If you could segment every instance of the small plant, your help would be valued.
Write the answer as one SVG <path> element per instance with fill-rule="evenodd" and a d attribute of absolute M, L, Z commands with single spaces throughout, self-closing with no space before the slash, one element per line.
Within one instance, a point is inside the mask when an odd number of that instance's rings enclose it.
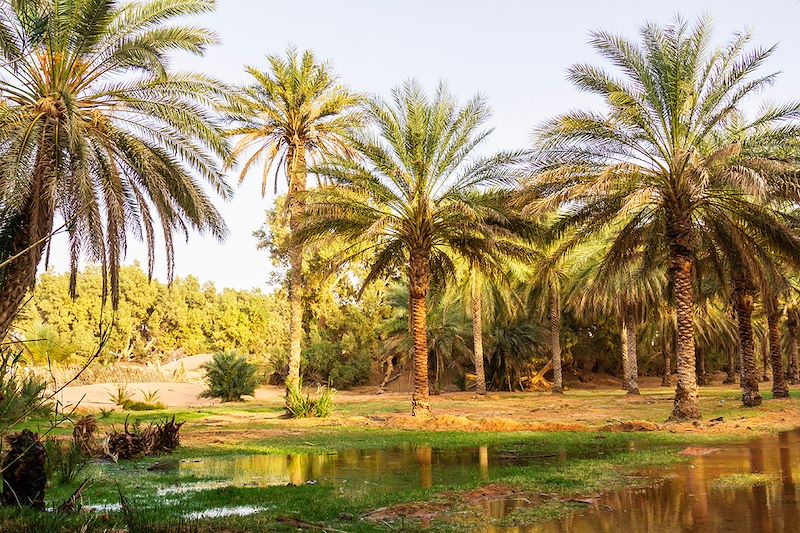
<path fill-rule="evenodd" d="M 241 397 L 245 395 L 253 395 L 258 382 L 256 375 L 257 367 L 248 362 L 246 358 L 234 351 L 228 351 L 215 354 L 212 361 L 203 366 L 206 373 L 206 379 L 209 389 L 203 393 L 204 397 L 218 398 L 225 402 L 232 401 L 241 401 Z"/>
<path fill-rule="evenodd" d="M 26 373 L 21 366 L 23 353 L 3 346 L 0 350 L 0 430 L 21 422 L 32 416 L 47 416 L 52 413 L 52 405 L 45 401 L 46 382 L 31 373 Z"/>
<path fill-rule="evenodd" d="M 100 417 L 101 419 L 105 419 L 109 417 L 114 411 L 114 409 L 100 408 Z"/>
<path fill-rule="evenodd" d="M 159 404 L 160 394 L 158 390 L 154 390 L 147 392 L 140 388 L 144 401 L 145 402 L 151 404 Z"/>
<path fill-rule="evenodd" d="M 129 392 L 126 384 L 122 385 L 118 385 L 116 391 L 109 391 L 109 400 L 115 405 L 124 407 L 124 405 L 132 400 L 132 394 Z"/>
<path fill-rule="evenodd" d="M 333 400 L 337 391 L 328 387 L 318 387 L 315 396 L 312 398 L 309 393 L 303 396 L 302 387 L 302 379 L 295 385 L 291 385 L 288 381 L 286 384 L 287 389 L 286 408 L 292 418 L 328 417 L 332 413 L 333 407 Z"/>
<path fill-rule="evenodd" d="M 54 437 L 51 437 L 44 440 L 44 447 L 47 457 L 46 466 L 47 478 L 51 480 L 55 485 L 68 485 L 75 481 L 80 474 L 86 467 L 88 463 L 88 458 L 83 452 L 81 448 L 72 441 L 65 443 Z"/>
<path fill-rule="evenodd" d="M 318 388 L 317 392 L 316 411 L 316 416 L 320 418 L 325 418 L 331 415 L 333 410 L 333 401 L 336 394 L 336 390 L 328 387 L 323 386 Z"/>

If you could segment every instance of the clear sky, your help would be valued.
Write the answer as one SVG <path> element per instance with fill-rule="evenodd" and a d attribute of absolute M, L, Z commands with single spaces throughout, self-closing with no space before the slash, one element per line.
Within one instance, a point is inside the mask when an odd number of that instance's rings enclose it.
<path fill-rule="evenodd" d="M 209 50 L 205 58 L 176 57 L 172 65 L 177 69 L 204 70 L 230 83 L 244 82 L 243 65 L 264 67 L 266 54 L 282 53 L 289 44 L 313 49 L 320 58 L 329 59 L 345 83 L 357 91 L 385 95 L 394 85 L 412 76 L 429 88 L 444 79 L 461 99 L 479 92 L 487 97 L 494 112 L 490 124 L 495 130 L 483 149 L 518 148 L 529 142 L 532 129 L 552 115 L 572 108 L 601 105 L 594 98 L 578 93 L 565 79 L 566 68 L 574 62 L 600 62 L 587 42 L 590 30 L 602 29 L 634 37 L 644 20 L 668 23 L 679 13 L 687 18 L 708 14 L 714 22 L 715 43 L 723 44 L 735 30 L 751 29 L 755 45 L 780 45 L 764 71 L 782 71 L 777 83 L 767 94 L 771 102 L 800 98 L 800 3 L 796 0 L 682 0 L 678 1 L 632 0 L 597 1 L 447 0 L 307 0 L 303 2 L 277 2 L 266 0 L 218 0 L 218 11 L 192 21 L 216 31 L 223 43 Z M 231 230 L 224 244 L 205 236 L 191 235 L 188 244 L 179 243 L 176 252 L 176 274 L 192 274 L 221 288 L 266 288 L 271 265 L 267 252 L 257 250 L 252 232 L 260 226 L 273 199 L 260 197 L 260 176 L 256 171 L 237 191 L 233 201 L 218 204 Z M 143 248 L 131 241 L 126 262 L 146 259 Z M 62 253 L 56 253 L 52 264 L 60 271 L 68 266 Z M 164 260 L 159 256 L 156 275 L 164 274 Z M 236 172 L 231 172 L 231 184 L 236 184 Z"/>

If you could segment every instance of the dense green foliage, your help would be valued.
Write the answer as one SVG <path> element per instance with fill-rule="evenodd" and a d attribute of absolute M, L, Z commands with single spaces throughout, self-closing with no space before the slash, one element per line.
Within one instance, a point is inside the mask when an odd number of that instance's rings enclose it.
<path fill-rule="evenodd" d="M 202 394 L 207 397 L 218 398 L 226 402 L 242 400 L 242 396 L 252 396 L 258 383 L 256 375 L 257 369 L 254 365 L 248 362 L 246 357 L 234 351 L 216 353 L 210 362 L 203 366 L 206 373 L 206 381 L 209 388 Z"/>
<path fill-rule="evenodd" d="M 122 268 L 120 279 L 120 305 L 116 313 L 102 306 L 102 276 L 99 269 L 91 268 L 79 274 L 77 282 L 77 299 L 71 300 L 68 289 L 69 274 L 44 273 L 40 278 L 36 290 L 15 324 L 25 339 L 41 339 L 43 330 L 49 333 L 45 340 L 26 344 L 34 363 L 45 364 L 44 356 L 55 353 L 59 356 L 49 359 L 54 363 L 86 358 L 96 350 L 100 340 L 100 322 L 111 325 L 109 336 L 100 359 L 106 361 L 140 361 L 165 360 L 180 356 L 234 349 L 258 355 L 266 361 L 285 351 L 286 328 L 282 316 L 285 310 L 285 299 L 281 293 L 265 294 L 259 291 L 236 291 L 228 289 L 218 292 L 212 284 L 202 284 L 194 277 L 178 279 L 168 286 L 156 280 L 149 282 L 146 274 L 137 265 Z M 47 354 L 40 348 L 45 342 L 48 349 Z"/>

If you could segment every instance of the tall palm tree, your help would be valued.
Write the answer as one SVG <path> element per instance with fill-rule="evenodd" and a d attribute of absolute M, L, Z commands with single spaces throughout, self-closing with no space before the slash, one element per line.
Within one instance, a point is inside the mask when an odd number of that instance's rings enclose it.
<path fill-rule="evenodd" d="M 216 40 L 211 32 L 197 27 L 169 24 L 175 18 L 212 11 L 213 0 L 164 0 L 133 3 L 111 0 L 43 0 L 35 2 L 15 0 L 0 7 L 0 53 L 5 60 L 0 67 L 0 236 L 5 262 L 0 274 L 0 335 L 6 334 L 26 292 L 34 285 L 37 269 L 58 219 L 63 220 L 69 243 L 73 293 L 79 256 L 85 254 L 102 265 L 114 306 L 118 300 L 119 268 L 130 232 L 146 242 L 151 273 L 155 253 L 156 225 L 160 223 L 170 277 L 173 269 L 173 243 L 176 234 L 187 234 L 189 229 L 206 231 L 221 239 L 227 231 L 202 182 L 225 199 L 230 193 L 218 163 L 229 155 L 227 144 L 210 108 L 221 101 L 226 91 L 221 83 L 205 76 L 172 72 L 168 67 L 168 53 L 177 49 L 200 55 Z"/>
<path fill-rule="evenodd" d="M 539 130 L 539 155 L 532 166 L 536 177 L 530 187 L 536 201 L 529 209 L 548 210 L 562 205 L 561 226 L 574 229 L 578 239 L 587 239 L 611 225 L 621 227 L 609 252 L 612 261 L 625 265 L 624 256 L 632 250 L 645 249 L 658 253 L 668 249 L 667 270 L 673 293 L 677 322 L 677 358 L 678 376 L 672 416 L 676 419 L 700 417 L 695 367 L 694 293 L 697 240 L 704 224 L 727 213 L 758 234 L 786 224 L 782 215 L 764 206 L 763 198 L 771 184 L 786 182 L 795 169 L 794 162 L 781 153 L 781 147 L 800 133 L 795 119 L 800 113 L 800 105 L 795 103 L 763 109 L 753 117 L 736 125 L 736 136 L 729 135 L 730 120 L 739 110 L 743 99 L 773 82 L 775 75 L 756 75 L 759 68 L 773 49 L 746 50 L 750 35 L 738 33 L 725 48 L 710 48 L 710 23 L 702 18 L 693 26 L 680 18 L 668 26 L 647 24 L 641 28 L 641 44 L 604 32 L 593 33 L 592 45 L 622 73 L 617 77 L 591 65 L 575 65 L 570 71 L 570 78 L 581 89 L 600 95 L 605 100 L 607 112 L 573 111 L 552 120 Z M 782 189 L 791 193 L 797 187 L 789 186 Z"/>
<path fill-rule="evenodd" d="M 516 242 L 516 231 L 524 229 L 523 221 L 508 209 L 504 191 L 480 191 L 504 177 L 501 166 L 516 160 L 514 155 L 472 160 L 476 148 L 491 131 L 480 129 L 490 114 L 483 97 L 474 97 L 461 107 L 443 85 L 429 98 L 416 82 L 410 81 L 393 90 L 391 103 L 375 97 L 368 105 L 367 114 L 374 127 L 373 132 L 356 132 L 351 141 L 364 160 L 334 156 L 314 170 L 334 183 L 312 191 L 308 198 L 308 220 L 297 234 L 300 240 L 331 236 L 351 242 L 369 256 L 371 269 L 364 282 L 403 271 L 408 279 L 414 352 L 414 390 L 412 398 L 412 415 L 427 415 L 431 412 L 428 394 L 428 352 L 426 302 L 432 281 L 444 284 L 454 273 L 454 258 L 459 257 L 486 270 L 501 269 L 500 257 L 513 256 L 527 257 L 528 249 Z"/>
<path fill-rule="evenodd" d="M 289 48 L 284 57 L 268 55 L 269 70 L 263 71 L 251 66 L 246 69 L 254 81 L 231 98 L 227 110 L 227 116 L 235 124 L 229 134 L 240 137 L 234 148 L 230 164 L 244 154 L 250 154 L 240 170 L 240 182 L 244 180 L 252 168 L 261 166 L 262 183 L 261 192 L 265 196 L 271 176 L 277 193 L 278 173 L 283 169 L 288 183 L 286 202 L 290 232 L 296 232 L 305 208 L 308 168 L 325 157 L 352 153 L 347 144 L 347 135 L 362 124 L 361 97 L 341 84 L 328 63 L 318 61 L 310 50 L 299 54 L 295 48 Z M 297 243 L 288 250 L 289 262 L 288 285 L 290 309 L 290 347 L 287 387 L 299 383 L 302 335 L 303 244 Z"/>
<path fill-rule="evenodd" d="M 519 287 L 519 280 L 522 274 L 519 266 L 510 262 L 505 270 L 500 272 L 493 270 L 487 272 L 481 271 L 480 266 L 473 264 L 465 264 L 466 273 L 463 277 L 467 287 L 460 292 L 468 294 L 465 299 L 469 301 L 470 315 L 473 333 L 473 351 L 476 380 L 476 394 L 485 395 L 487 391 L 484 363 L 484 316 L 490 316 L 488 323 L 491 328 L 497 313 L 510 314 L 515 306 L 521 303 L 515 292 L 515 288 Z M 531 254 L 537 253 L 532 249 Z"/>
<path fill-rule="evenodd" d="M 798 310 L 798 302 L 791 298 L 786 308 L 787 317 L 788 351 L 788 373 L 789 383 L 794 384 L 800 383 L 800 366 L 798 362 L 798 351 L 800 348 L 800 313 Z"/>
<path fill-rule="evenodd" d="M 773 378 L 772 387 L 773 398 L 789 398 L 789 390 L 787 384 L 785 368 L 783 364 L 783 349 L 780 322 L 783 315 L 783 309 L 780 304 L 776 291 L 772 288 L 765 288 L 763 293 L 768 326 L 768 341 Z"/>
<path fill-rule="evenodd" d="M 563 394 L 562 357 L 561 337 L 562 315 L 562 303 L 564 286 L 568 278 L 567 274 L 569 258 L 568 254 L 560 247 L 561 241 L 553 236 L 548 236 L 549 241 L 546 246 L 538 256 L 533 266 L 530 281 L 528 298 L 532 306 L 546 312 L 546 317 L 549 328 L 549 335 L 548 344 L 553 375 L 552 393 L 557 394 Z"/>

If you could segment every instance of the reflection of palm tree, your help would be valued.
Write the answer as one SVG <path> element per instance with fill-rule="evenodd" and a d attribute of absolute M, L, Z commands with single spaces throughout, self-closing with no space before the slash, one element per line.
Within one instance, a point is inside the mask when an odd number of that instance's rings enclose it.
<path fill-rule="evenodd" d="M 692 531 L 705 531 L 707 527 L 711 525 L 709 522 L 708 498 L 705 481 L 705 459 L 701 457 L 691 467 L 687 469 L 687 475 L 686 479 L 688 496 L 690 496 L 691 502 Z"/>
<path fill-rule="evenodd" d="M 479 464 L 482 481 L 488 481 L 489 477 L 488 446 L 480 446 L 479 449 Z"/>
<path fill-rule="evenodd" d="M 430 489 L 432 486 L 432 448 L 429 446 L 420 446 L 415 449 L 415 451 L 420 472 L 420 488 L 425 489 Z"/>
<path fill-rule="evenodd" d="M 304 469 L 304 456 L 300 455 L 290 455 L 288 458 L 288 463 L 289 482 L 293 485 L 302 485 L 306 480 Z"/>
<path fill-rule="evenodd" d="M 797 488 L 793 476 L 791 456 L 791 445 L 788 433 L 782 433 L 778 436 L 780 444 L 779 453 L 781 473 L 781 501 L 784 512 L 782 519 L 784 531 L 790 531 L 790 529 L 800 523 L 800 509 L 798 509 L 798 501 L 796 495 Z"/>
<path fill-rule="evenodd" d="M 767 494 L 767 488 L 765 484 L 761 483 L 752 485 L 751 512 L 753 519 L 751 525 L 753 533 L 758 532 L 772 531 L 772 522 L 769 510 Z M 760 443 L 756 442 L 749 447 L 750 463 L 750 472 L 754 474 L 763 474 L 765 470 L 764 457 L 763 449 Z"/>

